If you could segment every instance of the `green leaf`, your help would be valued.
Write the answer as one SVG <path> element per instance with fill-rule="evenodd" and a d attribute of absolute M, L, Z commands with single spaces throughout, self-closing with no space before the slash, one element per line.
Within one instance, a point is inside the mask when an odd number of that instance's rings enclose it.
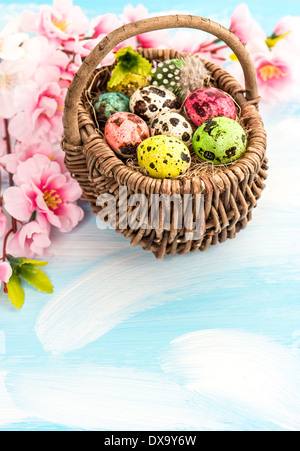
<path fill-rule="evenodd" d="M 28 221 L 28 222 L 35 221 L 37 216 L 37 210 L 34 210 L 31 216 Z"/>
<path fill-rule="evenodd" d="M 22 259 L 20 258 L 16 258 L 8 254 L 7 255 L 6 257 L 10 264 L 13 269 L 20 265 L 22 263 Z"/>
<path fill-rule="evenodd" d="M 31 264 L 37 266 L 45 266 L 49 263 L 47 261 L 43 261 L 35 260 L 24 258 L 16 258 L 10 255 L 6 255 L 7 258 L 13 268 L 21 267 L 24 264 Z"/>
<path fill-rule="evenodd" d="M 128 72 L 122 68 L 121 61 L 119 64 L 118 62 L 114 69 L 111 77 L 108 83 L 107 84 L 108 87 L 111 88 L 117 85 L 123 81 Z"/>
<path fill-rule="evenodd" d="M 53 293 L 53 287 L 51 282 L 46 274 L 39 268 L 31 264 L 25 263 L 19 269 L 19 273 L 23 278 L 25 280 L 29 283 L 35 287 L 40 291 L 47 293 Z"/>
<path fill-rule="evenodd" d="M 19 309 L 23 306 L 25 298 L 25 294 L 23 288 L 22 288 L 20 283 L 20 279 L 16 273 L 17 272 L 13 272 L 13 273 L 9 280 L 7 284 L 7 288 L 8 296 L 12 304 L 18 309 Z"/>
<path fill-rule="evenodd" d="M 22 266 L 24 264 L 30 264 L 36 266 L 45 266 L 49 263 L 46 261 L 42 261 L 29 259 L 25 258 L 21 258 L 21 262 L 22 261 L 20 266 Z"/>
<path fill-rule="evenodd" d="M 120 49 L 115 55 L 115 57 L 118 62 L 113 70 L 111 78 L 107 84 L 108 87 L 111 88 L 121 83 L 127 74 L 130 73 L 144 76 L 146 77 L 151 74 L 152 67 L 151 63 L 147 59 L 143 57 L 130 46 Z"/>
<path fill-rule="evenodd" d="M 133 72 L 133 73 L 144 76 L 146 77 L 150 75 L 152 70 L 152 65 L 146 59 L 141 57 L 143 60 L 144 61 L 140 60 L 139 64 L 135 69 Z"/>
<path fill-rule="evenodd" d="M 269 37 L 265 40 L 266 43 L 270 50 L 271 49 L 275 46 L 278 41 L 285 38 L 291 31 L 291 30 L 281 35 L 277 35 L 274 33 Z"/>

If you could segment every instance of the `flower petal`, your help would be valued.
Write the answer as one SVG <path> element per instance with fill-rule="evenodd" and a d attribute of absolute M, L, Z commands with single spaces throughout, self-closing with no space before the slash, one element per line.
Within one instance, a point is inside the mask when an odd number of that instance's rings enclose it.
<path fill-rule="evenodd" d="M 25 195 L 22 188 L 18 187 L 8 187 L 4 193 L 3 197 L 5 204 L 5 208 L 10 215 L 16 219 L 22 221 L 30 220 L 29 219 L 34 210 L 32 207 L 32 203 L 29 200 Z"/>
<path fill-rule="evenodd" d="M 1 282 L 3 282 L 7 283 L 12 274 L 12 269 L 8 262 L 3 262 L 1 263 L 0 264 L 0 285 L 1 287 Z"/>

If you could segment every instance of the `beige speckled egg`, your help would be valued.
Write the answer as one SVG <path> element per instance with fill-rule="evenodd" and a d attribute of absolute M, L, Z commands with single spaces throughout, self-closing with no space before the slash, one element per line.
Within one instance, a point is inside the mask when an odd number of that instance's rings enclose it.
<path fill-rule="evenodd" d="M 191 144 L 193 135 L 193 131 L 192 127 L 185 117 L 180 114 L 173 111 L 167 111 L 159 114 L 152 120 L 150 128 L 151 136 L 159 135 L 162 134 L 170 136 L 174 136 L 182 141 L 187 145 Z"/>
<path fill-rule="evenodd" d="M 138 162 L 139 166 L 145 169 L 150 176 L 161 179 L 168 178 L 173 178 L 184 174 L 190 165 L 191 159 L 189 150 L 185 144 L 177 138 L 164 135 L 157 135 L 146 139 L 138 146 L 137 153 Z"/>
<path fill-rule="evenodd" d="M 130 99 L 130 111 L 133 113 L 138 115 L 148 123 L 159 113 L 171 110 L 178 110 L 181 108 L 181 104 L 179 100 L 175 94 L 163 87 L 157 87 L 150 85 L 137 90 L 133 94 Z"/>
<path fill-rule="evenodd" d="M 105 139 L 113 150 L 120 156 L 127 158 L 135 156 L 138 145 L 144 140 L 150 136 L 148 127 L 144 120 L 132 113 L 126 112 L 119 112 L 112 115 L 107 121 L 105 127 Z"/>

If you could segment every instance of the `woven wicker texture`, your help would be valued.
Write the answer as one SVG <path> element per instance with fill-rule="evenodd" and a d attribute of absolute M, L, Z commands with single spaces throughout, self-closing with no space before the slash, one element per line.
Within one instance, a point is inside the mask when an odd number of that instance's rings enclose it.
<path fill-rule="evenodd" d="M 148 19 L 126 25 L 116 30 L 102 40 L 86 59 L 75 76 L 69 88 L 65 102 L 64 121 L 64 136 L 62 140 L 62 147 L 65 152 L 65 163 L 72 176 L 76 178 L 82 187 L 84 196 L 89 202 L 96 215 L 104 206 L 97 206 L 97 196 L 107 193 L 113 195 L 117 206 L 116 223 L 116 230 L 128 238 L 133 246 L 141 245 L 145 250 L 151 250 L 156 257 L 161 259 L 167 254 L 184 254 L 198 250 L 204 251 L 211 245 L 234 237 L 252 219 L 252 212 L 265 186 L 264 182 L 267 177 L 266 134 L 258 109 L 257 83 L 255 70 L 248 54 L 241 42 L 227 29 L 212 21 L 195 16 L 176 15 Z M 242 66 L 245 77 L 245 90 L 229 73 L 210 62 L 204 62 L 211 75 L 212 85 L 230 94 L 240 108 L 240 118 L 248 133 L 248 142 L 246 151 L 242 157 L 233 164 L 221 167 L 215 172 L 200 171 L 194 177 L 182 177 L 178 179 L 154 179 L 128 166 L 119 159 L 96 128 L 91 109 L 86 101 L 86 91 L 91 92 L 100 86 L 104 87 L 108 77 L 108 71 L 96 68 L 109 51 L 122 41 L 136 34 L 159 29 L 176 27 L 189 27 L 207 31 L 221 39 L 234 51 Z M 167 196 L 192 194 L 192 206 L 187 213 L 178 209 L 174 203 L 170 203 L 170 227 L 166 228 L 160 226 L 153 229 L 148 221 L 151 216 L 150 211 L 142 218 L 138 218 L 142 226 L 121 228 L 122 224 L 130 218 L 134 212 L 134 207 L 129 207 L 124 211 L 124 199 L 119 199 L 121 186 L 127 186 L 127 199 L 134 194 L 143 194 L 148 197 L 150 210 L 152 193 Z M 139 52 L 148 59 L 161 61 L 171 58 L 180 58 L 186 54 L 171 50 L 144 49 Z M 189 225 L 197 222 L 199 211 L 196 204 L 199 198 L 198 194 L 203 194 L 204 198 L 202 225 L 202 236 L 195 235 Z M 179 213 L 189 215 L 182 220 L 182 228 L 177 228 Z"/>

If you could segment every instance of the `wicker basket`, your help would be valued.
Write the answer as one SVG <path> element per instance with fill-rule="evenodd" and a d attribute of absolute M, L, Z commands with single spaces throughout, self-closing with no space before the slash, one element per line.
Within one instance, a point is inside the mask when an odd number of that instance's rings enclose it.
<path fill-rule="evenodd" d="M 212 244 L 223 242 L 228 238 L 234 238 L 237 232 L 246 227 L 263 189 L 267 175 L 266 142 L 266 135 L 261 118 L 258 112 L 258 99 L 256 72 L 248 53 L 238 38 L 227 29 L 212 21 L 197 16 L 181 15 L 171 15 L 147 19 L 128 24 L 115 30 L 104 38 L 83 62 L 69 87 L 65 102 L 63 122 L 64 126 L 64 136 L 62 140 L 62 147 L 65 152 L 65 163 L 72 176 L 77 179 L 82 188 L 84 196 L 89 202 L 96 215 L 104 206 L 97 206 L 97 199 L 100 194 L 108 193 L 114 195 L 117 207 L 116 230 L 131 240 L 133 246 L 141 245 L 145 250 L 151 250 L 156 257 L 161 259 L 167 254 L 184 254 L 198 250 L 204 251 Z M 243 69 L 245 80 L 245 89 L 226 71 L 212 63 L 204 61 L 206 68 L 211 72 L 212 85 L 230 94 L 240 108 L 240 119 L 248 131 L 248 144 L 245 154 L 233 164 L 220 167 L 215 173 L 200 171 L 192 177 L 182 177 L 178 179 L 154 179 L 128 166 L 113 152 L 97 129 L 90 110 L 86 103 L 86 92 L 107 81 L 107 71 L 96 68 L 106 55 L 119 43 L 138 34 L 161 29 L 179 27 L 199 29 L 210 33 L 226 43 L 237 57 Z M 204 202 L 202 213 L 203 234 L 196 239 L 185 224 L 179 229 L 172 226 L 174 217 L 179 213 L 171 203 L 171 228 L 160 227 L 120 228 L 122 206 L 119 198 L 120 186 L 127 186 L 128 197 L 136 193 L 144 194 L 150 199 L 152 194 L 168 195 L 179 194 L 183 197 L 189 193 L 195 200 L 198 194 L 203 194 Z M 149 60 L 162 60 L 180 57 L 185 54 L 172 50 L 143 49 L 139 52 Z M 191 210 L 191 220 L 196 222 L 196 209 L 195 204 Z M 132 206 L 127 209 L 127 217 L 132 213 Z"/>

